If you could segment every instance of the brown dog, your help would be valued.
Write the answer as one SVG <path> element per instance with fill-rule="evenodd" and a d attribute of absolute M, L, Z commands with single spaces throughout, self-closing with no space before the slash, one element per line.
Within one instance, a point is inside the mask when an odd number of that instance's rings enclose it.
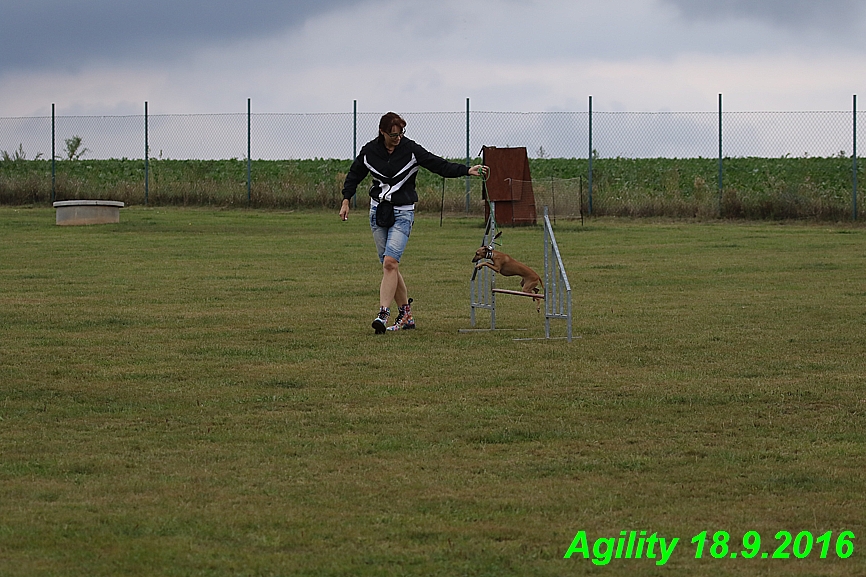
<path fill-rule="evenodd" d="M 523 292 L 528 293 L 532 292 L 538 294 L 540 289 L 544 288 L 541 278 L 533 269 L 505 253 L 494 250 L 492 242 L 489 246 L 482 246 L 476 252 L 472 262 L 477 263 L 475 268 L 479 269 L 485 266 L 504 276 L 521 276 L 520 286 Z M 540 298 L 534 298 L 538 309 L 540 312 Z M 493 239 L 497 238 L 503 233 L 499 232 Z M 478 262 L 486 259 L 493 262 Z"/>

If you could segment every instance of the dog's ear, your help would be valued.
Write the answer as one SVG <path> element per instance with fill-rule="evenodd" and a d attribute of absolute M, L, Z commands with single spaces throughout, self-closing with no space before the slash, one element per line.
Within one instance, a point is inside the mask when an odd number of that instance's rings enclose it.
<path fill-rule="evenodd" d="M 499 231 L 494 237 L 493 240 L 495 240 L 499 238 L 501 236 L 502 232 L 503 231 Z"/>

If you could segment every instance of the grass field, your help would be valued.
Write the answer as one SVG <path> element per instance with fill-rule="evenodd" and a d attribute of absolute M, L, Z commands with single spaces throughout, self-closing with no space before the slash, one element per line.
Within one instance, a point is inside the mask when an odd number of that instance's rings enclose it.
<path fill-rule="evenodd" d="M 117 226 L 55 227 L 49 208 L 4 208 L 0 210 L 0 570 L 3 576 L 220 575 L 382 576 L 741 575 L 846 576 L 866 574 L 866 250 L 866 229 L 852 226 L 599 220 L 557 224 L 556 234 L 574 291 L 576 340 L 514 342 L 513 336 L 543 336 L 543 320 L 526 299 L 500 297 L 496 325 L 528 331 L 467 334 L 470 259 L 483 234 L 480 219 L 419 217 L 401 267 L 415 301 L 416 331 L 375 336 L 370 329 L 381 274 L 363 212 L 341 224 L 335 213 L 128 207 Z M 669 560 L 615 558 L 601 567 L 578 553 L 563 559 L 578 531 L 585 531 L 589 544 L 633 530 L 680 540 Z M 505 229 L 502 249 L 539 270 L 543 246 L 540 228 Z M 743 559 L 743 536 L 758 531 L 769 559 Z M 836 545 L 843 531 L 853 532 L 853 555 L 840 559 Z M 717 531 L 727 531 L 735 559 L 712 542 Z M 819 541 L 807 556 L 805 530 L 829 545 L 823 560 Z M 691 539 L 704 530 L 710 536 L 701 560 Z M 780 530 L 804 536 L 793 545 L 774 538 Z M 500 279 L 499 287 L 516 288 L 516 279 Z M 564 335 L 564 323 L 553 322 L 554 335 Z"/>

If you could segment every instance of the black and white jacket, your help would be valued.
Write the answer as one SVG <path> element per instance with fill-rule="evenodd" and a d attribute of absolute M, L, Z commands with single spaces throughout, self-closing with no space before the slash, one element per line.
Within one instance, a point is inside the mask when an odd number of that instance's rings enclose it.
<path fill-rule="evenodd" d="M 468 175 L 468 167 L 462 164 L 453 163 L 431 153 L 415 142 L 404 137 L 391 154 L 384 146 L 384 139 L 382 135 L 364 145 L 351 167 L 345 181 L 342 193 L 344 199 L 349 199 L 356 193 L 358 184 L 370 173 L 373 179 L 369 194 L 375 202 L 388 201 L 397 206 L 413 205 L 418 199 L 415 183 L 418 170 L 422 167 L 434 173 L 447 178 L 453 178 Z"/>

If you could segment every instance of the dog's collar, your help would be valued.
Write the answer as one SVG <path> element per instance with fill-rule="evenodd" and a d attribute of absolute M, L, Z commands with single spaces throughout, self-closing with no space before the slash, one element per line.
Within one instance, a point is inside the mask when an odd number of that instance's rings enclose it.
<path fill-rule="evenodd" d="M 492 246 L 488 246 L 484 248 L 486 248 L 487 252 L 484 258 L 487 259 L 492 259 L 492 255 L 494 250 Z"/>

